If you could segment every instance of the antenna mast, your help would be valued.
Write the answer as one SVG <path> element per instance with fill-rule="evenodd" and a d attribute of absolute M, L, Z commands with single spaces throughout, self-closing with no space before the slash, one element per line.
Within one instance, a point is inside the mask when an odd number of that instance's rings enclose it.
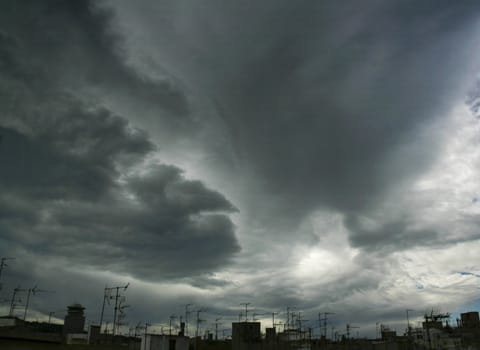
<path fill-rule="evenodd" d="M 6 262 L 8 260 L 13 260 L 16 258 L 8 257 L 2 257 L 0 260 L 0 290 L 2 289 L 1 278 L 2 272 L 4 267 L 8 266 Z"/>
<path fill-rule="evenodd" d="M 249 301 L 248 303 L 242 303 L 239 305 L 245 305 L 245 322 L 248 322 L 248 305 L 250 305 Z"/>

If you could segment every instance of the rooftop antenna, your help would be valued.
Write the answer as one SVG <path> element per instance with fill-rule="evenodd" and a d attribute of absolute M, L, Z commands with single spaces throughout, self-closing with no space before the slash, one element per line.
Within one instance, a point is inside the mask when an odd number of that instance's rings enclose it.
<path fill-rule="evenodd" d="M 185 305 L 185 336 L 188 336 L 188 316 L 190 315 L 191 311 L 190 312 L 189 307 L 193 305 L 193 304 L 190 303 Z"/>
<path fill-rule="evenodd" d="M 302 319 L 301 317 L 301 314 L 299 311 L 297 322 L 298 322 L 299 330 L 301 333 L 302 331 L 302 322 L 306 322 L 310 320 L 306 319 Z"/>
<path fill-rule="evenodd" d="M 141 326 L 141 322 L 142 321 L 138 322 L 136 326 L 135 325 L 134 337 L 136 337 L 141 334 L 137 331 L 142 328 Z"/>
<path fill-rule="evenodd" d="M 273 312 L 271 313 L 272 317 L 272 327 L 275 328 L 275 315 L 279 313 L 276 312 Z"/>
<path fill-rule="evenodd" d="M 144 350 L 146 350 L 147 338 L 147 332 L 148 328 L 151 324 L 147 322 L 145 322 L 145 331 L 144 336 L 145 334 L 144 345 Z"/>
<path fill-rule="evenodd" d="M 17 293 L 22 292 L 24 292 L 28 290 L 26 289 L 22 289 L 20 286 L 14 289 L 11 301 L 9 313 L 9 317 L 13 317 L 14 313 L 14 310 L 17 305 L 15 304 L 16 300 L 15 298 L 16 298 Z M 21 303 L 21 300 L 20 301 Z"/>
<path fill-rule="evenodd" d="M 321 313 L 319 313 L 319 321 L 320 333 L 323 328 L 323 335 L 326 340 L 327 334 L 327 325 L 328 315 L 335 315 L 335 313 L 331 312 L 325 312 L 323 313 L 324 317 L 322 319 L 321 317 Z M 322 328 L 321 321 L 323 321 L 323 326 Z"/>
<path fill-rule="evenodd" d="M 431 323 L 434 323 L 439 321 L 439 319 L 441 323 L 442 319 L 447 319 L 450 317 L 450 313 L 442 314 L 434 314 L 432 308 L 430 315 L 425 314 L 425 325 L 427 333 L 428 345 L 428 349 L 432 349 L 431 335 L 430 333 Z"/>
<path fill-rule="evenodd" d="M 248 322 L 248 305 L 250 305 L 249 301 L 248 303 L 242 303 L 239 305 L 245 305 L 245 322 Z"/>
<path fill-rule="evenodd" d="M 29 303 L 31 294 L 36 295 L 34 294 L 43 292 L 50 293 L 55 293 L 55 291 L 51 291 L 39 289 L 35 285 L 33 288 L 29 288 L 27 292 L 27 298 L 25 307 L 23 320 L 25 321 L 26 320 L 27 312 L 29 307 Z"/>
<path fill-rule="evenodd" d="M 357 326 L 353 326 L 349 324 L 347 324 L 346 327 L 346 333 L 347 341 L 350 337 L 350 330 L 356 328 L 361 328 Z"/>
<path fill-rule="evenodd" d="M 220 318 L 216 318 L 215 323 L 215 340 L 218 340 L 218 325 L 222 323 L 218 322 L 222 319 Z"/>
<path fill-rule="evenodd" d="M 169 336 L 173 335 L 172 334 L 172 321 L 177 318 L 176 317 L 175 315 L 171 315 L 170 317 L 169 324 Z"/>
<path fill-rule="evenodd" d="M 288 328 L 286 329 L 290 329 L 290 315 L 291 313 L 289 312 L 297 307 L 288 306 L 287 309 L 287 321 L 285 325 Z"/>
<path fill-rule="evenodd" d="M 119 290 L 122 289 L 124 290 L 125 292 L 129 285 L 129 283 L 128 283 L 124 286 L 120 286 L 114 287 L 116 290 L 115 303 L 114 314 L 113 323 L 114 321 L 113 330 L 113 334 L 114 336 L 116 332 L 116 328 L 118 328 L 118 325 L 117 314 L 119 310 L 119 300 L 120 294 Z"/>
<path fill-rule="evenodd" d="M 119 331 L 120 327 L 121 326 L 127 324 L 122 321 L 125 319 L 126 315 L 124 311 L 125 309 L 130 307 L 130 305 L 126 304 L 126 299 L 123 295 L 120 299 L 119 305 L 118 308 L 119 313 L 117 317 L 117 332 Z"/>
<path fill-rule="evenodd" d="M 198 309 L 196 312 L 197 316 L 196 321 L 196 331 L 195 336 L 197 339 L 199 332 L 199 327 L 200 323 L 206 321 L 201 319 L 200 318 L 200 313 L 206 311 L 202 309 Z"/>
<path fill-rule="evenodd" d="M 120 289 L 123 289 L 123 291 L 126 291 L 130 283 L 128 283 L 124 286 L 109 287 L 107 285 L 104 289 L 104 299 L 103 301 L 101 314 L 100 321 L 100 333 L 103 322 L 104 312 L 106 301 L 110 306 L 109 300 L 114 298 L 111 296 L 111 292 L 116 289 L 115 302 L 114 314 L 113 323 L 114 323 L 113 328 L 113 335 L 115 335 L 116 324 L 117 320 L 117 312 L 119 308 L 118 302 L 119 302 L 120 293 Z"/>
<path fill-rule="evenodd" d="M 411 333 L 411 329 L 409 319 L 409 312 L 413 311 L 415 310 L 410 309 L 406 309 L 407 326 L 407 334 L 410 339 Z"/>
<path fill-rule="evenodd" d="M 10 257 L 2 257 L 0 260 L 0 290 L 2 289 L 1 278 L 2 273 L 3 269 L 3 267 L 7 267 L 8 266 L 6 262 L 8 260 L 13 260 L 16 258 Z"/>

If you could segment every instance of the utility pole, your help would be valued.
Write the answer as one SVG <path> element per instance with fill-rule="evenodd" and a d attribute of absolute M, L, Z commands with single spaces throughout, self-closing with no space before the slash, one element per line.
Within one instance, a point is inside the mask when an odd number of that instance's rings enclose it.
<path fill-rule="evenodd" d="M 248 322 L 248 305 L 250 305 L 249 301 L 248 303 L 242 303 L 239 305 L 245 305 L 245 322 Z"/>

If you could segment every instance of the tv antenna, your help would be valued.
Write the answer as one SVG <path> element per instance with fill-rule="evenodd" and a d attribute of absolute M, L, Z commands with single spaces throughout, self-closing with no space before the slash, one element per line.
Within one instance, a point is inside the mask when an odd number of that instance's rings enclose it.
<path fill-rule="evenodd" d="M 3 268 L 8 266 L 6 262 L 8 260 L 13 260 L 16 258 L 10 257 L 2 257 L 0 260 L 0 290 L 2 289 L 1 278 L 2 273 L 3 269 Z"/>
<path fill-rule="evenodd" d="M 38 289 L 37 286 L 32 287 L 34 288 L 29 288 L 27 292 L 27 297 L 26 302 L 23 319 L 25 322 L 27 315 L 28 309 L 29 307 L 30 297 L 33 293 L 34 296 L 36 293 L 55 293 L 55 291 L 53 291 Z"/>
<path fill-rule="evenodd" d="M 117 313 L 119 310 L 119 306 L 120 290 L 126 291 L 130 283 L 128 283 L 124 286 L 108 287 L 106 286 L 104 289 L 104 296 L 100 320 L 100 333 L 103 322 L 104 312 L 105 307 L 105 303 L 110 304 L 109 300 L 114 299 L 115 299 L 114 315 L 113 320 L 113 335 L 115 335 L 116 324 L 117 320 Z M 111 294 L 113 290 L 117 290 L 114 298 Z"/>
<path fill-rule="evenodd" d="M 245 322 L 248 322 L 248 306 L 252 303 L 247 302 L 246 303 L 242 303 L 239 305 L 244 305 L 245 307 Z"/>
<path fill-rule="evenodd" d="M 218 340 L 218 325 L 222 323 L 218 321 L 222 320 L 220 319 L 222 318 L 216 318 L 215 323 L 215 340 Z"/>
<path fill-rule="evenodd" d="M 191 312 L 188 308 L 194 304 L 189 303 L 185 305 L 185 336 L 188 336 L 188 316 L 189 316 Z"/>
<path fill-rule="evenodd" d="M 27 289 L 23 289 L 19 287 L 15 288 L 14 289 L 11 301 L 9 313 L 9 317 L 12 317 L 14 314 L 14 310 L 17 306 L 16 301 L 21 302 L 21 299 L 18 299 L 17 301 L 16 297 L 19 292 L 23 292 L 27 291 Z"/>

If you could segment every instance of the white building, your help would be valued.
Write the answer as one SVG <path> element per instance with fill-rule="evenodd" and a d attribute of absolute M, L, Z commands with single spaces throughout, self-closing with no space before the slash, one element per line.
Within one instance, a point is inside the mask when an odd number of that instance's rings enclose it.
<path fill-rule="evenodd" d="M 184 336 L 172 335 L 147 334 L 142 336 L 141 349 L 144 350 L 188 350 L 189 346 L 189 338 Z"/>

